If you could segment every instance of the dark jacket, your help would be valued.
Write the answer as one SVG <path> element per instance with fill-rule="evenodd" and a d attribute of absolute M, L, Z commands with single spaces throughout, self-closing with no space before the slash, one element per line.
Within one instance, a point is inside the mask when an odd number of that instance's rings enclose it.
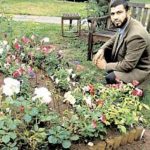
<path fill-rule="evenodd" d="M 129 18 L 129 22 L 125 30 L 124 34 L 122 38 L 118 44 L 118 33 L 111 39 L 105 43 L 102 47 L 102 49 L 107 50 L 111 50 L 112 52 L 112 62 L 108 63 L 107 62 L 106 69 L 108 71 L 113 70 L 116 76 L 126 83 L 131 82 L 134 80 L 141 82 L 150 74 L 150 35 L 146 30 L 141 24 L 141 23 L 132 18 Z"/>

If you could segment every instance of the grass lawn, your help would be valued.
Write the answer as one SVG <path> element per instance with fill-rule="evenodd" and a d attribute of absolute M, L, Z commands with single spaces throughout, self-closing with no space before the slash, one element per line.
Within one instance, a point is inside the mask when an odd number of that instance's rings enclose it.
<path fill-rule="evenodd" d="M 0 13 L 14 14 L 31 15 L 38 15 L 43 16 L 41 15 L 48 16 L 60 16 L 64 13 L 81 13 L 79 14 L 83 17 L 86 17 L 87 15 L 87 3 L 85 2 L 72 2 L 60 0 L 29 0 L 2 0 L 4 1 L 0 1 Z M 133 2 L 150 3 L 150 1 L 148 0 L 130 0 Z"/>
<path fill-rule="evenodd" d="M 25 0 L 2 0 L 4 1 L 0 1 L 0 11 L 5 13 L 14 14 L 20 14 L 25 15 L 23 14 L 30 15 L 36 15 L 53 16 L 61 16 L 62 14 L 67 12 L 67 13 L 71 12 L 72 13 L 76 13 L 80 12 L 81 16 L 86 16 L 86 8 L 87 4 L 85 3 L 70 2 L 61 0 L 29 0 L 31 1 Z"/>

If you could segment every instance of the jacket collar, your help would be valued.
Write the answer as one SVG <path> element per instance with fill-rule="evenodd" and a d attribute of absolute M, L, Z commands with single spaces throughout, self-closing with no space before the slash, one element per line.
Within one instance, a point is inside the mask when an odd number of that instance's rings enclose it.
<path fill-rule="evenodd" d="M 117 34 L 115 42 L 113 49 L 113 53 L 112 51 L 113 55 L 114 59 L 115 59 L 120 48 L 120 47 L 122 44 L 124 40 L 124 39 L 127 35 L 128 31 L 129 31 L 132 18 L 130 16 L 128 19 L 127 25 L 126 23 L 125 27 L 123 31 L 123 34 L 120 40 L 119 39 L 119 31 Z"/>

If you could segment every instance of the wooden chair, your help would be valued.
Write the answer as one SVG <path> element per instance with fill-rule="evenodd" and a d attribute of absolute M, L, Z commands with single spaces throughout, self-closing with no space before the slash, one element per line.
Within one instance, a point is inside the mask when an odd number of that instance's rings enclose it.
<path fill-rule="evenodd" d="M 88 39 L 88 51 L 87 60 L 91 60 L 93 56 L 93 44 L 99 41 L 100 42 L 105 42 L 109 39 L 116 33 L 116 29 L 114 29 L 111 23 L 110 16 L 108 15 L 100 17 L 89 17 L 88 20 L 90 23 Z M 138 3 L 133 3 L 129 2 L 130 12 L 131 16 L 136 19 L 140 21 L 147 30 L 149 33 L 150 31 L 150 4 Z M 105 25 L 104 29 L 100 29 L 99 31 L 96 30 L 98 21 L 100 25 Z"/>

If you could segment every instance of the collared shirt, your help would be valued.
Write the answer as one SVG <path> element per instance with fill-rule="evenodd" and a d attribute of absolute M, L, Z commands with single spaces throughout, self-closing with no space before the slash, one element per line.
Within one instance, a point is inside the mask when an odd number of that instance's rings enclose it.
<path fill-rule="evenodd" d="M 131 18 L 128 18 L 128 20 L 126 24 L 121 28 L 118 29 L 118 32 L 120 36 L 119 39 L 121 39 L 123 37 L 125 30 L 127 27 L 129 23 L 129 19 Z"/>

